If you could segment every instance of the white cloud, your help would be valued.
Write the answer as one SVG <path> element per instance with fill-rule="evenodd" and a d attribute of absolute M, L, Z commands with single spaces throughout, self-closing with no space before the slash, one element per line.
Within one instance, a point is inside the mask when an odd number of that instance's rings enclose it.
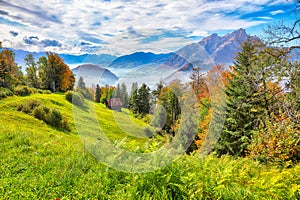
<path fill-rule="evenodd" d="M 105 1 L 85 0 L 51 0 L 47 1 L 39 0 L 32 1 L 28 0 L 10 0 L 8 4 L 4 1 L 0 1 L 1 8 L 9 14 L 0 16 L 5 19 L 25 25 L 25 27 L 19 27 L 11 23 L 0 24 L 1 31 L 0 37 L 12 41 L 12 47 L 38 51 L 47 50 L 55 50 L 61 53 L 79 53 L 90 48 L 84 48 L 79 45 L 82 41 L 87 42 L 99 50 L 98 53 L 113 53 L 122 54 L 149 48 L 156 52 L 172 50 L 184 45 L 193 42 L 186 38 L 192 36 L 198 37 L 207 36 L 208 34 L 222 30 L 232 30 L 240 28 L 246 28 L 262 24 L 271 20 L 268 16 L 257 20 L 241 18 L 242 15 L 249 14 L 253 12 L 262 11 L 263 6 L 288 3 L 284 0 L 276 0 L 276 2 L 269 0 L 221 0 L 217 1 L 205 0 L 154 0 L 150 1 L 142 0 L 128 1 L 116 0 L 109 2 Z M 38 36 L 42 41 L 47 39 L 59 41 L 63 47 L 44 47 L 24 44 L 23 38 L 33 36 Z M 140 42 L 144 39 L 153 35 L 165 35 L 165 38 L 159 38 L 146 44 Z M 168 37 L 166 32 L 176 32 L 177 37 Z M 14 37 L 8 32 L 15 31 L 21 34 Z M 269 13 L 275 15 L 284 11 L 277 10 Z M 101 40 L 106 42 L 99 43 Z"/>
<path fill-rule="evenodd" d="M 284 11 L 282 10 L 277 10 L 270 12 L 271 15 L 275 15 L 284 13 Z"/>

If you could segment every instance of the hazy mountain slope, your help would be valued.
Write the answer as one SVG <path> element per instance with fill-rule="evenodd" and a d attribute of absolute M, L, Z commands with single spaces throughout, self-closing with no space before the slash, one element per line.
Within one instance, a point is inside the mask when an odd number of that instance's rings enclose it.
<path fill-rule="evenodd" d="M 118 77 L 108 69 L 102 68 L 97 65 L 88 64 L 84 64 L 77 67 L 72 70 L 75 75 L 76 75 L 77 79 L 80 77 L 83 77 L 84 81 L 88 87 L 91 87 L 93 83 L 94 85 L 98 84 L 103 86 L 103 85 L 107 84 L 111 85 L 115 85 L 117 83 L 118 79 Z"/>

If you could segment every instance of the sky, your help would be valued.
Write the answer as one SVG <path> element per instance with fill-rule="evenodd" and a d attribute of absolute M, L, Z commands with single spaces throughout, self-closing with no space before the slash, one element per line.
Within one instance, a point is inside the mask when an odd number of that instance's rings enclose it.
<path fill-rule="evenodd" d="M 295 5 L 293 0 L 21 0 L 0 0 L 0 37 L 3 47 L 18 49 L 34 52 L 47 51 L 53 51 L 57 53 L 78 54 L 88 53 L 93 54 L 99 54 L 124 55 L 139 51 L 159 53 L 175 51 L 184 46 L 200 40 L 213 33 L 221 35 L 231 32 L 240 28 L 245 28 L 248 34 L 260 36 L 267 25 L 282 22 L 291 23 L 295 16 L 293 12 Z"/>

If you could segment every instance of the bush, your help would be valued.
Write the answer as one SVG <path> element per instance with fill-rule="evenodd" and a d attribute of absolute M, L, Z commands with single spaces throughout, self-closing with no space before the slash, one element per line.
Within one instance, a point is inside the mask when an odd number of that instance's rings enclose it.
<path fill-rule="evenodd" d="M 267 127 L 264 129 L 258 130 L 254 136 L 252 144 L 249 146 L 249 150 L 250 156 L 262 162 L 267 162 L 265 163 L 271 162 L 279 164 L 288 163 L 298 163 L 300 160 L 300 130 L 297 125 L 292 122 L 288 119 L 278 119 L 273 122 L 267 121 Z"/>
<path fill-rule="evenodd" d="M 9 89 L 0 87 L 0 100 L 5 98 L 9 96 L 13 96 L 13 92 L 10 90 Z"/>
<path fill-rule="evenodd" d="M 49 108 L 48 108 L 44 106 L 41 105 L 35 108 L 34 109 L 32 112 L 33 116 L 38 119 L 41 120 L 45 121 L 46 117 L 46 116 L 49 112 L 50 111 Z"/>
<path fill-rule="evenodd" d="M 62 126 L 62 115 L 59 111 L 55 109 L 51 109 L 49 113 L 48 114 L 47 116 L 46 114 L 46 119 L 44 121 L 48 124 L 53 126 L 57 128 L 61 128 Z"/>
<path fill-rule="evenodd" d="M 65 130 L 70 131 L 70 127 L 69 127 L 67 119 L 63 119 L 63 117 L 60 111 L 56 109 L 51 109 L 45 106 L 41 105 L 41 103 L 35 100 L 32 100 L 27 103 L 19 105 L 17 108 L 18 111 L 21 111 L 27 114 L 29 114 L 33 116 L 37 119 L 44 121 L 47 124 L 57 128 L 62 128 Z"/>
<path fill-rule="evenodd" d="M 32 91 L 30 87 L 26 86 L 18 86 L 14 88 L 14 94 L 18 96 L 27 96 L 33 93 L 32 92 Z"/>
<path fill-rule="evenodd" d="M 75 105 L 79 106 L 83 106 L 84 104 L 84 100 L 83 96 L 79 93 L 71 91 L 67 91 L 65 94 L 65 96 L 66 100 Z"/>
<path fill-rule="evenodd" d="M 71 131 L 71 129 L 69 125 L 68 120 L 65 118 L 63 118 L 62 123 L 62 128 L 67 131 Z"/>
<path fill-rule="evenodd" d="M 49 90 L 47 90 L 37 89 L 37 93 L 42 94 L 50 94 L 53 93 Z"/>
<path fill-rule="evenodd" d="M 61 112 L 55 109 L 49 109 L 49 108 L 42 105 L 40 105 L 34 109 L 32 113 L 34 117 L 38 119 L 43 121 L 49 125 L 53 126 L 57 128 L 62 128 L 62 116 Z M 64 123 L 66 123 L 65 121 Z M 65 125 L 66 127 L 66 124 Z"/>
<path fill-rule="evenodd" d="M 39 102 L 35 100 L 30 100 L 29 102 L 22 104 L 17 107 L 17 111 L 21 111 L 27 114 L 31 114 L 34 109 L 39 106 L 40 106 L 40 102 Z"/>

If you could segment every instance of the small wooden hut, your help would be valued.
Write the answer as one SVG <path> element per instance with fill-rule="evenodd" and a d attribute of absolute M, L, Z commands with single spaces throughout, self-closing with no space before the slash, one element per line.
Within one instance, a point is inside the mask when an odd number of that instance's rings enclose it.
<path fill-rule="evenodd" d="M 113 110 L 115 110 L 121 112 L 122 104 L 122 102 L 120 98 L 110 98 L 112 99 L 108 99 L 107 102 L 107 107 Z"/>

